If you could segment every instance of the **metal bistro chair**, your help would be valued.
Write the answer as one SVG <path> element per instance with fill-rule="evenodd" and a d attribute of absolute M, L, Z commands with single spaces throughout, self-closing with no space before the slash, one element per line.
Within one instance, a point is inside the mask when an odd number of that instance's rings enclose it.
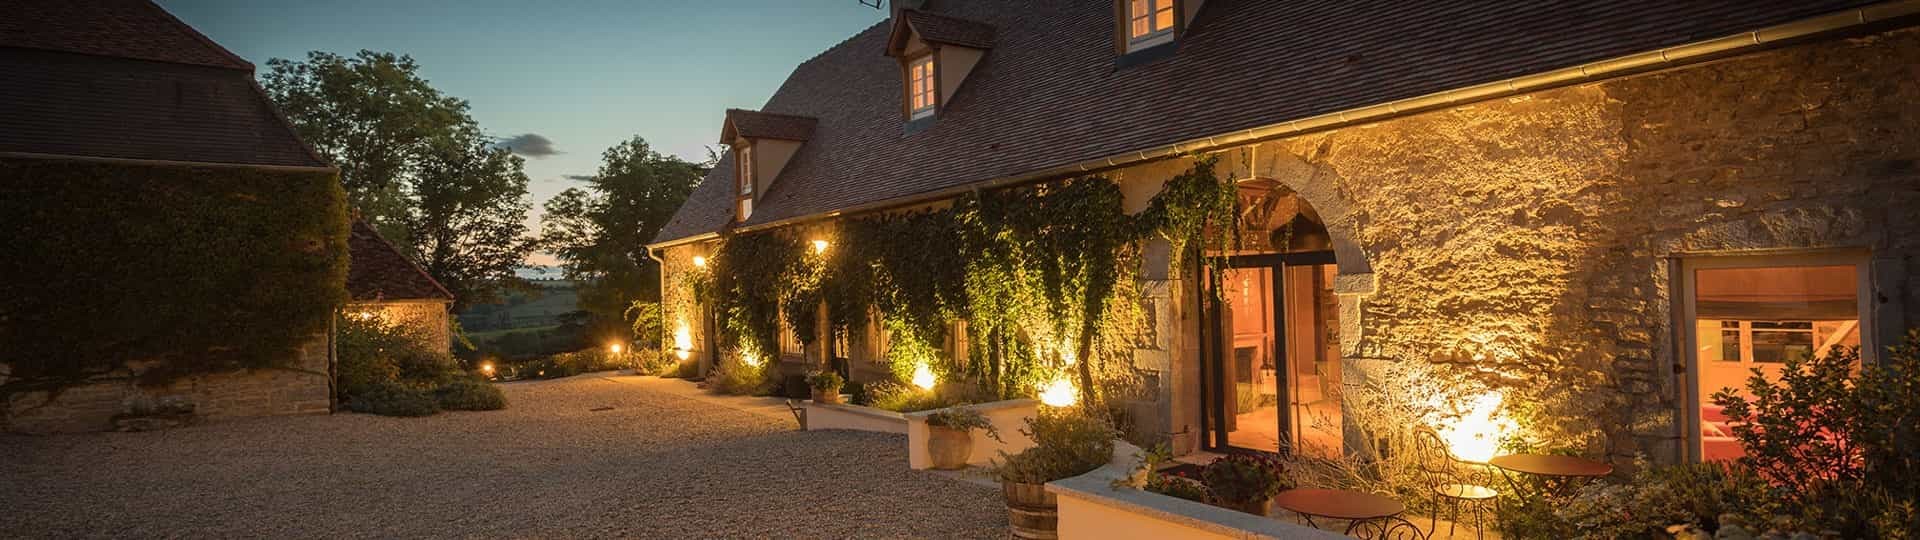
<path fill-rule="evenodd" d="M 1490 514 L 1488 504 L 1496 504 L 1499 492 L 1462 473 L 1463 468 L 1487 465 L 1460 461 L 1453 457 L 1443 440 L 1432 429 L 1421 429 L 1415 435 L 1415 457 L 1418 461 L 1418 467 L 1434 497 L 1434 512 L 1430 519 L 1429 534 L 1437 533 L 1437 522 L 1442 500 L 1450 510 L 1450 523 L 1448 537 L 1452 537 L 1459 520 L 1460 505 L 1468 506 L 1474 520 L 1476 538 L 1483 538 L 1485 523 L 1482 514 Z"/>

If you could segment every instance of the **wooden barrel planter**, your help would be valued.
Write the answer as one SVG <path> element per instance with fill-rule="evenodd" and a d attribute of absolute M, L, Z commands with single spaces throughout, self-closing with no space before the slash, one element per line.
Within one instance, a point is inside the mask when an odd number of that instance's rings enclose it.
<path fill-rule="evenodd" d="M 1058 507 L 1055 495 L 1046 491 L 1044 484 L 1035 484 L 1002 482 L 1003 492 L 1009 512 L 1009 519 L 1012 536 L 1016 538 L 1034 540 L 1050 540 L 1058 538 Z"/>

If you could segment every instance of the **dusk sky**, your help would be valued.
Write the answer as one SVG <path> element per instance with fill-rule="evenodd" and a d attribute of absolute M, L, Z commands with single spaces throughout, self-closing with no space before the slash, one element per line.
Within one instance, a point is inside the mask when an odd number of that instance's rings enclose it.
<path fill-rule="evenodd" d="M 658 150 L 700 162 L 716 141 L 725 107 L 759 108 L 797 64 L 883 19 L 886 13 L 850 0 L 727 0 L 715 1 L 609 0 L 545 2 L 485 0 L 440 1 L 334 0 L 323 2 L 240 0 L 158 0 L 163 7 L 264 71 L 269 58 L 303 59 L 307 51 L 322 50 L 349 56 L 362 49 L 409 54 L 419 62 L 421 74 L 442 92 L 470 101 L 472 115 L 489 134 L 503 139 L 533 133 L 550 140 L 555 155 L 526 158 L 536 215 L 540 202 L 577 182 L 564 177 L 595 173 L 602 150 L 635 134 L 645 137 Z"/>

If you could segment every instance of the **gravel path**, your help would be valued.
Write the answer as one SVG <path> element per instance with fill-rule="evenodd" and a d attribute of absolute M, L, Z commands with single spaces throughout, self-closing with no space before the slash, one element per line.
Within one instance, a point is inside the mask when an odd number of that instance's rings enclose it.
<path fill-rule="evenodd" d="M 679 380 L 591 376 L 504 385 L 512 407 L 505 411 L 453 413 L 418 419 L 396 419 L 357 414 L 227 421 L 168 431 L 27 437 L 0 435 L 0 537 L 803 537 L 1004 537 L 1007 521 L 996 490 L 906 468 L 903 436 L 858 432 L 796 432 L 793 418 L 756 400 L 693 397 Z"/>

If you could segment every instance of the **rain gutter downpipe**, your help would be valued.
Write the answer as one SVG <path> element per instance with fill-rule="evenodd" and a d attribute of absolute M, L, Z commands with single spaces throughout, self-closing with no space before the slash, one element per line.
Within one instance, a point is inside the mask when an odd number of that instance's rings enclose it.
<path fill-rule="evenodd" d="M 1138 163 L 1373 122 L 1513 95 L 1709 61 L 1847 31 L 1870 31 L 1879 23 L 1920 14 L 1920 0 L 1895 0 L 1726 36 L 1539 73 L 1257 127 L 1163 145 L 990 180 L 852 206 L 836 210 L 737 227 L 732 233 L 745 233 L 841 216 L 928 203 L 975 191 L 1037 182 L 1060 177 L 1114 169 Z M 664 247 L 716 238 L 719 234 L 710 232 L 655 244 Z"/>

